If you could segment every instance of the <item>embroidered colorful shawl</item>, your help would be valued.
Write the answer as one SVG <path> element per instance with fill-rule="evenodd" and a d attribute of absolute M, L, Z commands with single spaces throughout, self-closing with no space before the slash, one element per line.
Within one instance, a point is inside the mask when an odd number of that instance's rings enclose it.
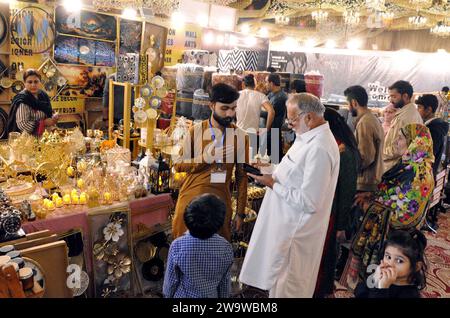
<path fill-rule="evenodd" d="M 408 150 L 402 157 L 401 161 L 383 175 L 382 180 L 378 187 L 379 189 L 376 200 L 386 206 L 391 208 L 392 212 L 390 219 L 390 223 L 393 228 L 409 228 L 417 226 L 423 219 L 427 203 L 433 191 L 434 183 L 434 179 L 432 171 L 432 167 L 434 160 L 432 139 L 429 131 L 426 126 L 419 124 L 410 124 L 401 129 L 403 134 L 406 138 L 408 146 Z"/>

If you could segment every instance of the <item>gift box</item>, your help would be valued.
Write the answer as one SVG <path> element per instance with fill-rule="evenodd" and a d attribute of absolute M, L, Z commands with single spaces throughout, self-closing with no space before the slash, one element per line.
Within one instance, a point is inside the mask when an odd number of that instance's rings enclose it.
<path fill-rule="evenodd" d="M 118 146 L 115 147 L 110 149 L 106 151 L 106 155 L 107 165 L 110 167 L 114 167 L 120 162 L 122 162 L 130 164 L 131 162 L 131 154 L 129 149 Z"/>

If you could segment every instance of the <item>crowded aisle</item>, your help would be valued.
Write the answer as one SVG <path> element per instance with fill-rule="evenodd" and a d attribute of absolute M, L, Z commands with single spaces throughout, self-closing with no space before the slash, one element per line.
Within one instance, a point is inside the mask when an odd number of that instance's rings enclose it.
<path fill-rule="evenodd" d="M 178 298 L 224 299 L 238 306 L 246 298 L 270 298 L 276 306 L 281 298 L 450 298 L 448 275 L 450 248 L 450 115 L 450 2 L 443 0 L 325 0 L 321 1 L 249 0 L 170 0 L 152 1 L 130 0 L 0 0 L 0 298 L 165 298 L 166 305 Z"/>

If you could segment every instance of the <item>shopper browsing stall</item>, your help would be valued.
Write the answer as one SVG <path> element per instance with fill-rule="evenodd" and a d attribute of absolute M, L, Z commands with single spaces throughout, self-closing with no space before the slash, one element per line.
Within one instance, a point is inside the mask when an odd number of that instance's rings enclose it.
<path fill-rule="evenodd" d="M 267 88 L 269 92 L 268 98 L 273 107 L 275 111 L 275 115 L 274 119 L 272 123 L 272 129 L 268 131 L 267 136 L 267 154 L 271 156 L 272 162 L 276 163 L 280 162 L 283 156 L 283 150 L 281 130 L 286 117 L 286 106 L 287 96 L 285 92 L 281 89 L 281 77 L 277 74 L 271 74 L 267 77 L 266 82 Z M 261 112 L 261 116 L 268 120 L 268 112 Z M 278 144 L 272 145 L 272 134 L 275 140 Z M 273 149 L 276 152 L 272 152 L 272 147 Z"/>
<path fill-rule="evenodd" d="M 255 90 L 255 82 L 254 75 L 250 74 L 246 76 L 245 75 L 243 83 L 245 88 L 239 93 L 240 95 L 237 103 L 236 116 L 237 120 L 236 125 L 247 132 L 255 134 L 259 129 L 259 120 L 261 112 L 261 108 L 264 108 L 268 115 L 266 126 L 267 131 L 271 128 L 273 120 L 274 120 L 275 112 L 267 97 L 262 93 Z"/>
<path fill-rule="evenodd" d="M 384 135 L 382 127 L 379 121 L 367 106 L 368 98 L 366 90 L 361 86 L 351 86 L 345 90 L 344 94 L 347 98 L 349 104 L 349 108 L 353 116 L 356 116 L 356 123 L 355 136 L 362 162 L 358 180 L 357 190 L 361 192 L 371 192 L 375 191 L 383 173 L 383 166 L 382 155 L 384 139 Z"/>
<path fill-rule="evenodd" d="M 306 93 L 291 95 L 287 103 L 288 111 L 288 125 L 294 129 L 297 135 L 296 141 L 276 168 L 272 175 L 268 174 L 261 176 L 251 175 L 254 179 L 268 187 L 251 238 L 239 279 L 242 283 L 266 290 L 270 290 L 270 297 L 313 297 L 332 205 L 333 197 L 330 193 L 334 193 L 339 172 L 339 149 L 328 124 L 323 117 L 325 108 L 317 97 Z"/>
<path fill-rule="evenodd" d="M 41 89 L 41 76 L 35 69 L 29 69 L 24 73 L 23 77 L 25 85 L 25 89 L 13 98 L 7 126 L 8 132 L 25 132 L 32 135 L 39 136 L 43 133 L 46 128 L 56 125 L 59 118 L 58 114 L 52 115 L 52 109 L 49 96 Z"/>
<path fill-rule="evenodd" d="M 193 198 L 204 193 L 211 193 L 216 195 L 224 201 L 227 207 L 224 225 L 218 233 L 230 241 L 231 237 L 231 221 L 232 217 L 231 198 L 231 183 L 233 168 L 235 169 L 238 196 L 237 201 L 236 225 L 238 229 L 244 217 L 245 208 L 247 201 L 247 177 L 241 163 L 248 162 L 248 140 L 244 131 L 238 128 L 232 123 L 236 113 L 236 105 L 239 94 L 234 88 L 222 83 L 212 86 L 210 106 L 212 113 L 211 118 L 191 127 L 188 134 L 185 138 L 183 147 L 180 156 L 176 159 L 175 170 L 179 172 L 187 172 L 187 176 L 181 187 L 172 224 L 172 231 L 174 239 L 180 236 L 186 231 L 186 226 L 183 220 L 184 211 Z"/>
<path fill-rule="evenodd" d="M 336 111 L 330 108 L 326 108 L 324 116 L 325 120 L 327 121 L 339 147 L 340 157 L 339 174 L 330 217 L 327 234 L 323 251 L 321 264 L 314 296 L 318 298 L 328 297 L 334 293 L 334 285 L 335 271 L 338 257 L 339 243 L 344 243 L 346 240 L 346 233 L 350 232 L 352 220 L 351 215 L 351 209 L 356 191 L 357 187 L 357 179 L 360 162 L 360 155 L 358 151 L 358 146 L 353 133 L 346 123 L 344 118 Z"/>
<path fill-rule="evenodd" d="M 416 102 L 418 106 L 418 111 L 430 132 L 432 138 L 433 144 L 433 152 L 435 159 L 433 166 L 433 172 L 435 177 L 442 166 L 441 159 L 444 149 L 446 142 L 446 137 L 448 133 L 449 127 L 449 123 L 441 118 L 436 116 L 436 111 L 438 108 L 438 100 L 436 96 L 431 94 L 426 94 L 419 97 Z"/>
<path fill-rule="evenodd" d="M 423 121 L 418 112 L 416 106 L 412 100 L 413 92 L 413 87 L 408 81 L 398 81 L 389 87 L 389 97 L 391 102 L 397 110 L 397 111 L 392 121 L 391 126 L 385 138 L 383 153 L 384 171 L 387 171 L 397 163 L 401 155 L 396 152 L 396 141 L 400 133 L 400 129 L 409 124 L 422 124 Z"/>
<path fill-rule="evenodd" d="M 427 127 L 420 124 L 409 124 L 402 128 L 396 142 L 396 151 L 400 156 L 396 164 L 383 175 L 381 182 L 378 186 L 378 190 L 373 196 L 359 199 L 357 203 L 364 207 L 365 212 L 363 221 L 352 243 L 352 251 L 353 255 L 349 261 L 351 265 L 349 275 L 345 278 L 350 286 L 354 285 L 359 278 L 365 280 L 369 274 L 367 270 L 369 265 L 378 262 L 382 247 L 382 242 L 390 230 L 394 229 L 411 230 L 421 227 L 425 217 L 427 203 L 433 192 L 434 182 L 432 171 L 432 165 L 434 160 L 431 136 Z"/>
<path fill-rule="evenodd" d="M 193 199 L 186 209 L 183 218 L 189 232 L 178 238 L 172 243 L 169 252 L 167 268 L 165 275 L 163 291 L 165 297 L 172 298 L 226 298 L 230 296 L 231 286 L 231 276 L 230 271 L 233 260 L 233 250 L 231 244 L 216 233 L 223 225 L 226 212 L 226 206 L 222 200 L 213 194 L 205 194 Z"/>

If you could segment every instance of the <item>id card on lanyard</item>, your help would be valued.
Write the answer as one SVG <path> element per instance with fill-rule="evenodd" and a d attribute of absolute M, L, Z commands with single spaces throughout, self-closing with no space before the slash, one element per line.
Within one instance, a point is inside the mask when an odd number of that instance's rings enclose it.
<path fill-rule="evenodd" d="M 222 158 L 218 160 L 214 168 L 211 169 L 211 177 L 210 182 L 213 183 L 225 183 L 226 181 L 226 176 L 227 172 L 222 162 Z M 209 124 L 213 141 L 214 142 L 216 142 L 216 137 L 211 123 L 211 119 L 210 118 L 209 123 Z M 223 146 L 224 142 L 225 134 L 222 135 L 221 146 L 219 146 L 223 148 Z"/>

